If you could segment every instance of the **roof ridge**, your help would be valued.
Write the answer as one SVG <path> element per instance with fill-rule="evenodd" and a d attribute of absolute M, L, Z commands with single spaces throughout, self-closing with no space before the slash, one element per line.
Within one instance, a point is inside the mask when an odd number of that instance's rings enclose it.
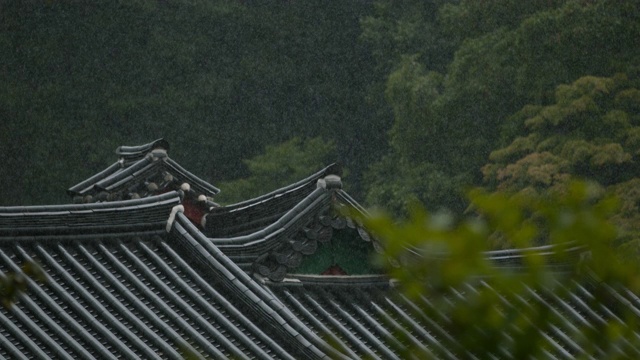
<path fill-rule="evenodd" d="M 104 237 L 114 234 L 156 232 L 165 226 L 168 215 L 173 207 L 181 202 L 177 192 L 173 191 L 163 194 L 145 198 L 111 202 L 38 206 L 0 207 L 0 238 L 7 238 L 14 239 L 18 238 L 35 240 L 37 238 L 46 237 L 52 239 L 62 237 L 69 238 L 76 234 L 94 234 L 98 237 Z"/>
<path fill-rule="evenodd" d="M 93 210 L 112 209 L 145 205 L 158 203 L 166 200 L 175 198 L 179 199 L 179 194 L 175 191 L 165 193 L 143 198 L 102 202 L 75 204 L 34 205 L 4 206 L 0 207 L 0 216 L 7 214 L 16 214 L 23 215 L 35 213 L 67 212 L 76 212 L 86 210 Z"/>
<path fill-rule="evenodd" d="M 137 146 L 121 146 L 115 151 L 119 156 L 119 160 L 98 173 L 68 189 L 67 194 L 74 197 L 74 201 L 92 202 L 128 198 L 143 197 L 175 189 L 183 183 L 189 183 L 191 188 L 195 191 L 197 196 L 201 194 L 211 198 L 220 192 L 218 188 L 188 171 L 168 156 L 169 143 L 163 139 L 159 139 L 150 143 Z"/>
<path fill-rule="evenodd" d="M 168 142 L 162 138 L 156 140 L 146 144 L 133 146 L 121 145 L 116 149 L 115 153 L 125 160 L 136 160 L 140 158 L 145 156 L 149 151 L 156 149 L 162 149 L 167 151 L 171 148 Z"/>
<path fill-rule="evenodd" d="M 303 186 L 312 184 L 314 187 L 318 180 L 330 175 L 341 175 L 342 171 L 341 166 L 336 163 L 332 163 L 321 170 L 305 178 L 294 183 L 280 188 L 270 192 L 248 200 L 226 206 L 219 211 L 225 210 L 226 211 L 234 211 L 239 208 L 245 208 L 266 201 L 279 195 L 296 189 Z"/>
<path fill-rule="evenodd" d="M 326 201 L 329 194 L 324 188 L 317 188 L 277 220 L 260 230 L 249 234 L 240 236 L 223 238 L 209 238 L 209 240 L 218 245 L 248 246 L 263 241 L 283 232 L 283 227 L 293 224 L 311 207 L 324 199 Z"/>
<path fill-rule="evenodd" d="M 274 320 L 265 322 L 299 352 L 309 358 L 329 358 L 325 352 L 331 353 L 331 358 L 341 357 L 345 356 L 339 353 L 299 320 L 279 299 L 269 293 L 227 256 L 189 221 L 183 213 L 177 212 L 176 220 L 171 230 L 173 234 L 187 242 L 183 248 L 193 254 L 193 258 L 220 276 L 219 278 L 235 296 L 247 304 L 247 309 L 252 311 L 258 317 L 266 316 Z"/>
<path fill-rule="evenodd" d="M 338 230 L 348 227 L 356 230 L 361 239 L 370 243 L 376 252 L 380 252 L 382 248 L 377 239 L 369 234 L 357 218 L 353 218 L 337 209 L 343 206 L 350 206 L 366 216 L 366 211 L 343 191 L 340 177 L 331 174 L 316 180 L 315 189 L 303 198 L 291 204 L 287 211 L 276 213 L 277 217 L 270 214 L 254 214 L 250 208 L 239 208 L 232 220 L 246 219 L 251 227 L 251 223 L 260 223 L 261 227 L 256 230 L 239 235 L 224 236 L 224 232 L 211 236 L 212 230 L 217 226 L 228 226 L 224 218 L 214 217 L 215 222 L 211 222 L 211 213 L 207 214 L 204 221 L 205 235 L 224 253 L 246 271 L 267 277 L 273 281 L 280 281 L 295 268 L 299 267 L 304 257 L 314 254 L 318 249 L 321 243 L 325 243 L 332 238 L 333 228 Z"/>

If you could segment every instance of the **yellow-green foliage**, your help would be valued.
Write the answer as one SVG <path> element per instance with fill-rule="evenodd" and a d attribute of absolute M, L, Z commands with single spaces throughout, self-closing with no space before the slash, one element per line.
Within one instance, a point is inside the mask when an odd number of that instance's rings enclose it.
<path fill-rule="evenodd" d="M 620 108 L 627 111 L 633 111 L 637 112 L 640 111 L 640 90 L 634 88 L 630 89 L 626 89 L 619 92 L 616 96 L 615 101 L 615 105 Z"/>
<path fill-rule="evenodd" d="M 527 135 L 515 138 L 510 145 L 492 152 L 489 158 L 492 163 L 504 168 L 535 152 L 548 152 L 566 160 L 570 166 L 567 170 L 569 174 L 584 176 L 597 171 L 604 166 L 634 162 L 633 155 L 637 153 L 640 144 L 637 127 L 640 123 L 638 113 L 626 111 L 640 105 L 640 97 L 636 99 L 633 95 L 638 89 L 631 87 L 635 84 L 625 77 L 620 75 L 612 78 L 601 78 L 590 76 L 583 77 L 571 84 L 559 86 L 556 91 L 556 103 L 543 107 L 535 108 L 530 106 L 526 107 L 528 117 L 523 122 L 527 130 Z M 498 172 L 485 172 L 485 178 L 491 182 Z M 591 164 L 589 169 L 580 168 L 586 164 Z M 639 101 L 636 105 L 632 105 L 632 99 Z"/>
<path fill-rule="evenodd" d="M 526 106 L 519 114 L 524 116 L 514 116 L 513 120 L 521 120 L 527 132 L 516 138 L 506 147 L 493 151 L 489 157 L 490 163 L 481 168 L 486 182 L 490 189 L 514 192 L 543 193 L 550 190 L 561 191 L 567 187 L 571 179 L 579 178 L 599 182 L 625 199 L 626 193 L 622 192 L 623 185 L 638 177 L 640 148 L 640 114 L 635 110 L 640 108 L 640 99 L 637 79 L 630 79 L 621 74 L 611 77 L 585 76 L 570 84 L 557 86 L 555 96 L 556 103 L 541 107 Z M 617 224 L 626 228 L 633 225 L 636 215 L 626 212 L 615 217 Z M 631 230 L 628 235 L 636 232 Z"/>
<path fill-rule="evenodd" d="M 12 272 L 4 274 L 0 277 L 0 301 L 4 307 L 10 307 L 13 303 L 17 301 L 20 294 L 28 290 L 29 282 L 34 281 L 46 282 L 46 276 L 41 267 L 36 262 L 26 262 L 22 267 L 20 272 Z"/>

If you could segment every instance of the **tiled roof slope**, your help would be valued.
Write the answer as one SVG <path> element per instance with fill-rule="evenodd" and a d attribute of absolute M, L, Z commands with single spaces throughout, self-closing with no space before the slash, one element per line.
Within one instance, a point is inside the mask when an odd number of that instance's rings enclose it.
<path fill-rule="evenodd" d="M 352 358 L 389 359 L 401 359 L 407 355 L 407 350 L 417 358 L 452 359 L 477 359 L 478 355 L 470 352 L 460 343 L 448 314 L 444 312 L 433 299 L 423 296 L 416 299 L 410 299 L 398 292 L 391 281 L 382 276 L 307 276 L 299 275 L 288 278 L 282 282 L 263 281 L 263 286 L 293 312 L 302 321 L 337 348 Z M 636 321 L 640 320 L 640 298 L 628 291 L 606 288 L 612 299 L 611 303 L 592 307 L 590 300 L 595 290 L 592 284 L 564 283 L 556 282 L 554 291 L 542 291 L 529 288 L 528 293 L 519 298 L 520 304 L 505 302 L 495 305 L 504 311 L 534 302 L 541 302 L 549 309 L 553 320 L 548 328 L 538 329 L 549 344 L 542 358 L 550 359 L 598 358 L 606 353 L 595 343 L 592 348 L 584 348 L 579 345 L 584 336 L 581 332 L 585 329 L 595 331 L 617 317 L 622 308 L 629 309 L 636 315 Z M 614 345 L 613 353 L 620 358 L 640 358 L 640 334 L 634 333 L 635 339 Z M 456 300 L 464 301 L 480 290 L 494 291 L 487 282 L 480 280 L 454 292 Z M 508 343 L 502 345 L 489 358 L 515 358 Z M 519 333 L 518 323 L 513 322 L 504 330 L 508 338 Z"/>
<path fill-rule="evenodd" d="M 341 175 L 340 165 L 332 164 L 304 179 L 261 196 L 242 202 L 222 207 L 212 209 L 206 216 L 206 224 L 204 232 L 209 238 L 226 238 L 242 236 L 256 232 L 273 223 L 310 195 L 317 187 L 317 181 L 331 175 Z"/>
<path fill-rule="evenodd" d="M 307 359 L 333 359 L 348 358 L 344 354 L 325 341 L 322 337 L 313 331 L 292 312 L 250 276 L 236 265 L 225 255 L 207 238 L 183 215 L 178 212 L 172 232 L 181 235 L 181 248 L 193 262 L 197 262 L 204 272 L 215 275 L 219 283 L 227 289 L 227 294 L 235 300 L 235 304 L 240 307 L 248 314 L 262 320 L 260 326 L 273 337 L 278 339 L 293 349 L 297 356 Z"/>
<path fill-rule="evenodd" d="M 339 213 L 338 207 L 355 203 L 342 189 L 340 177 L 328 174 L 326 169 L 303 181 L 302 185 L 290 187 L 283 191 L 278 191 L 279 197 L 272 196 L 264 197 L 262 201 L 247 202 L 245 206 L 233 208 L 233 212 L 222 213 L 226 208 L 213 209 L 206 217 L 205 233 L 218 248 L 238 265 L 247 271 L 256 273 L 275 281 L 282 280 L 287 273 L 292 273 L 301 263 L 304 257 L 315 253 L 320 243 L 326 243 L 332 239 L 334 232 L 349 227 L 357 230 L 360 238 L 354 241 L 367 241 L 372 243 L 372 248 L 379 248 L 376 240 L 371 238 L 365 230 L 353 221 Z M 215 211 L 229 219 L 233 214 L 236 218 L 245 219 L 248 224 L 243 228 L 253 230 L 253 232 L 238 231 L 241 235 L 222 237 L 211 237 L 212 230 L 211 216 Z M 278 211 L 271 212 L 269 207 L 270 203 L 277 203 Z M 227 228 L 240 229 L 232 226 Z M 367 257 L 361 261 L 368 261 Z M 299 190 L 304 187 L 304 192 Z"/>
<path fill-rule="evenodd" d="M 97 204 L 2 208 L 0 214 L 0 270 L 3 276 L 9 272 L 20 272 L 21 263 L 35 260 L 42 266 L 47 278 L 46 284 L 41 284 L 29 279 L 27 290 L 12 307 L 0 309 L 0 357 L 15 359 L 48 358 L 84 359 L 97 358 L 151 359 L 156 358 L 182 358 L 184 350 L 212 358 L 324 358 L 326 354 L 339 355 L 298 321 L 281 305 L 220 253 L 207 241 L 196 242 L 198 231 L 181 213 L 177 214 L 167 234 L 167 220 L 179 201 L 178 195 L 174 192 L 150 198 Z"/>
<path fill-rule="evenodd" d="M 212 358 L 350 358 L 399 359 L 407 348 L 419 349 L 422 353 L 444 359 L 473 358 L 448 330 L 446 313 L 433 318 L 424 315 L 423 309 L 438 310 L 428 298 L 410 300 L 398 293 L 385 276 L 315 276 L 289 275 L 284 281 L 276 282 L 258 277 L 257 281 L 237 266 L 181 213 L 177 193 L 168 193 L 161 196 L 135 200 L 97 204 L 2 208 L 0 214 L 0 269 L 1 273 L 20 272 L 22 262 L 34 260 L 39 262 L 47 275 L 46 285 L 29 280 L 27 292 L 10 308 L 0 309 L 0 356 L 13 359 L 50 358 L 144 358 L 181 358 L 186 350 Z M 561 297 L 551 292 L 542 294 L 533 290 L 522 302 L 541 297 L 560 320 L 545 333 L 551 345 L 547 358 L 568 359 L 584 354 L 574 340 L 581 326 L 597 326 L 615 316 L 620 304 L 640 314 L 640 299 L 627 291 L 610 291 L 615 302 L 593 309 L 589 305 L 590 284 L 572 284 L 572 291 Z M 505 251 L 487 254 L 498 261 L 520 257 L 519 252 Z M 489 284 L 479 281 L 458 292 L 460 299 Z M 632 358 L 640 353 L 632 348 L 622 355 Z M 495 357 L 510 357 L 507 350 Z"/>
<path fill-rule="evenodd" d="M 186 170 L 167 155 L 170 146 L 167 141 L 160 139 L 147 144 L 138 146 L 121 146 L 115 151 L 119 158 L 118 161 L 97 174 L 71 187 L 66 191 L 78 202 L 111 201 L 150 196 L 182 188 L 183 191 L 190 192 L 193 198 L 203 195 L 209 197 L 219 193 L 219 189 Z"/>

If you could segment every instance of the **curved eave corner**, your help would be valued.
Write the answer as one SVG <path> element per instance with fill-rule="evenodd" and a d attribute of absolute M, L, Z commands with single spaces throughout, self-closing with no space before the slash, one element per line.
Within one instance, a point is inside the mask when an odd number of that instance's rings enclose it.
<path fill-rule="evenodd" d="M 123 145 L 118 147 L 115 152 L 118 156 L 126 161 L 138 160 L 154 149 L 162 149 L 166 151 L 170 151 L 170 146 L 168 142 L 162 138 L 156 140 L 146 144 L 134 146 L 129 146 Z"/>
<path fill-rule="evenodd" d="M 168 156 L 169 144 L 165 139 L 159 139 L 150 143 L 137 146 L 120 146 L 116 151 L 120 160 L 98 173 L 68 189 L 67 194 L 74 198 L 74 202 L 81 203 L 124 200 L 155 195 L 174 190 L 179 190 L 184 184 L 188 185 L 189 191 L 185 191 L 185 195 L 190 196 L 190 200 L 198 199 L 200 195 L 210 198 L 218 194 L 220 190 L 182 167 Z M 209 200 L 208 203 L 209 207 L 217 205 Z"/>
<path fill-rule="evenodd" d="M 337 163 L 333 163 L 321 170 L 301 180 L 289 185 L 280 188 L 263 195 L 237 203 L 226 206 L 220 211 L 233 211 L 237 209 L 243 209 L 254 205 L 259 204 L 301 187 L 309 185 L 311 189 L 313 189 L 318 180 L 330 175 L 341 176 L 342 172 L 341 166 Z"/>
<path fill-rule="evenodd" d="M 371 244 L 375 252 L 381 250 L 377 240 L 370 236 L 358 221 L 350 218 L 340 212 L 330 210 L 335 206 L 360 206 L 343 191 L 341 178 L 333 173 L 315 180 L 314 190 L 279 217 L 254 232 L 239 236 L 209 238 L 220 250 L 246 272 L 267 278 L 272 281 L 283 281 L 288 274 L 293 274 L 305 258 L 312 256 L 319 248 L 321 243 L 325 243 L 332 239 L 335 230 L 339 231 L 346 228 L 355 229 L 359 238 Z M 235 210 L 237 218 L 247 218 L 246 212 L 253 212 L 253 206 Z M 259 214 L 250 213 L 253 222 L 263 222 Z M 213 224 L 207 221 L 204 232 L 209 233 Z M 356 211 L 365 211 L 360 207 Z M 342 197 L 350 200 L 345 202 Z M 272 216 L 267 212 L 267 216 Z"/>

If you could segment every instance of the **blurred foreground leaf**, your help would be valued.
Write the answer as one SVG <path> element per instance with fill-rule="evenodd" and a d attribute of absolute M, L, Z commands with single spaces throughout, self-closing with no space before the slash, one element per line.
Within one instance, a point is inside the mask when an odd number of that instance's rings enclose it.
<path fill-rule="evenodd" d="M 416 303 L 427 319 L 440 319 L 439 324 L 451 337 L 445 345 L 456 354 L 472 355 L 480 359 L 494 357 L 534 358 L 545 357 L 553 347 L 551 333 L 568 335 L 580 351 L 597 353 L 599 358 L 616 358 L 638 350 L 637 319 L 632 304 L 617 298 L 618 294 L 637 294 L 640 290 L 640 278 L 636 261 L 620 255 L 614 244 L 618 231 L 609 219 L 618 207 L 618 200 L 604 194 L 601 188 L 591 183 L 576 182 L 569 185 L 566 193 L 554 197 L 523 194 L 511 195 L 474 190 L 468 193 L 474 216 L 459 220 L 448 214 L 431 214 L 415 205 L 408 220 L 397 222 L 382 212 L 360 220 L 385 244 L 385 251 L 377 261 L 386 265 L 389 272 L 405 295 Z M 581 300 L 588 309 L 609 309 L 614 301 L 622 306 L 613 306 L 615 313 L 592 323 L 585 321 L 568 322 L 557 308 L 563 306 L 563 299 L 581 291 L 589 294 Z M 516 246 L 513 250 L 489 251 L 492 242 L 498 238 Z M 435 356 L 412 348 L 406 353 L 428 358 Z"/>
<path fill-rule="evenodd" d="M 22 272 L 13 272 L 0 275 L 0 301 L 5 308 L 11 307 L 18 299 L 21 293 L 27 291 L 29 282 L 28 278 L 37 282 L 46 283 L 46 276 L 40 265 L 34 262 L 25 262 L 22 267 Z"/>

